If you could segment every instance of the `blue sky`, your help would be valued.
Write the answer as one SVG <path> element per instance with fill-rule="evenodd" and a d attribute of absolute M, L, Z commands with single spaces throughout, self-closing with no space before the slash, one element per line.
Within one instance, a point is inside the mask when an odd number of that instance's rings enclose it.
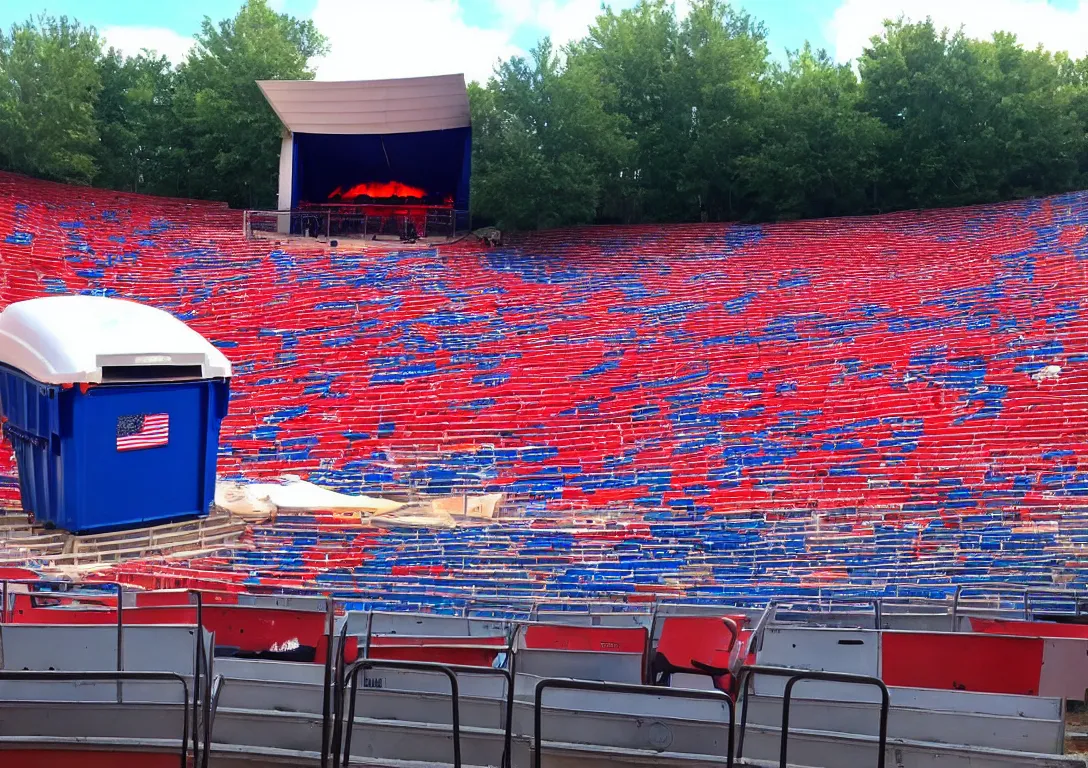
<path fill-rule="evenodd" d="M 270 0 L 274 6 L 300 17 L 312 18 L 330 40 L 332 52 L 317 68 L 321 79 L 347 79 L 406 76 L 463 71 L 471 78 L 484 78 L 498 58 L 526 51 L 545 33 L 561 43 L 582 36 L 598 11 L 601 0 Z M 738 4 L 766 23 L 773 53 L 778 57 L 808 40 L 845 62 L 858 56 L 870 36 L 879 32 L 883 18 L 905 15 L 916 20 L 930 16 L 942 26 L 963 27 L 972 35 L 987 36 L 999 29 L 1015 31 L 1024 42 L 1084 55 L 1088 46 L 1088 0 L 738 0 Z M 180 61 L 205 15 L 217 20 L 235 13 L 239 0 L 5 0 L 0 5 L 0 24 L 4 26 L 40 12 L 71 15 L 97 27 L 109 43 L 131 53 L 147 46 Z M 636 0 L 613 0 L 614 9 L 629 6 Z M 681 15 L 688 0 L 676 0 Z"/>

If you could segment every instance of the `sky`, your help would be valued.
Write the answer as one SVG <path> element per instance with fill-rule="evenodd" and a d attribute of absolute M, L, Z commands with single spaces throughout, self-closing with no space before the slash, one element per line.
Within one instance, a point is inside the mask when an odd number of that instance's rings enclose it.
<path fill-rule="evenodd" d="M 332 51 L 317 64 L 319 80 L 370 79 L 464 72 L 468 79 L 486 80 L 497 60 L 528 51 L 544 34 L 560 44 L 583 36 L 601 8 L 601 0 L 269 0 L 274 7 L 299 17 L 311 18 L 329 40 Z M 1088 0 L 733 0 L 767 26 L 772 54 L 781 59 L 807 41 L 845 63 L 858 57 L 871 36 L 880 32 L 882 19 L 904 16 L 918 21 L 930 16 L 940 26 L 963 28 L 974 37 L 986 37 L 998 30 L 1013 31 L 1025 45 L 1068 51 L 1078 57 L 1088 54 Z M 0 0 L 0 27 L 42 12 L 69 16 L 96 27 L 108 43 L 131 54 L 148 47 L 176 62 L 183 59 L 204 16 L 217 20 L 234 15 L 242 0 Z M 636 0 L 610 0 L 616 10 L 633 5 Z M 681 15 L 688 0 L 676 0 Z"/>

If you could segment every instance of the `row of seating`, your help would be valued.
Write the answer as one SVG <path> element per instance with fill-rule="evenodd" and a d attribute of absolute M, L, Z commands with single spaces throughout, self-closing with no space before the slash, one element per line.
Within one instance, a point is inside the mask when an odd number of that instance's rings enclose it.
<path fill-rule="evenodd" d="M 607 600 L 636 605 L 661 599 L 760 606 L 774 600 L 929 598 L 951 600 L 957 592 L 999 583 L 1007 585 L 1005 600 L 1025 604 L 1024 591 L 1035 593 L 1028 601 L 1057 601 L 1064 612 L 1077 611 L 1073 595 L 1088 588 L 1088 561 L 1080 554 L 1088 535 L 1088 515 L 1072 511 L 1049 523 L 1012 524 L 995 516 L 961 521 L 959 526 L 861 522 L 852 516 L 837 522 L 796 515 L 772 517 L 758 512 L 685 521 L 625 517 L 621 520 L 578 518 L 563 520 L 521 519 L 442 530 L 368 528 L 316 516 L 279 514 L 275 523 L 253 524 L 238 547 L 201 557 L 129 561 L 110 568 L 100 576 L 146 588 L 190 587 L 338 595 L 360 609 L 423 610 L 452 613 L 486 609 L 488 601 L 525 612 L 535 605 Z"/>
<path fill-rule="evenodd" d="M 805 676 L 793 694 L 789 729 L 790 766 L 870 765 L 877 753 L 907 768 L 1070 766 L 1076 762 L 1061 756 L 1064 712 L 1060 696 L 1018 689 L 1033 662 L 1037 678 L 1054 659 L 1041 660 L 1022 651 L 1060 625 L 966 616 L 1004 634 L 821 628 L 828 611 L 803 623 L 766 610 L 757 619 L 743 610 L 731 616 L 696 606 L 660 605 L 656 613 L 628 614 L 603 604 L 526 623 L 419 614 L 347 613 L 327 600 L 237 593 L 112 591 L 7 583 L 0 632 L 0 715 L 5 723 L 0 750 L 37 751 L 61 744 L 72 750 L 124 748 L 154 754 L 186 747 L 176 736 L 180 720 L 190 721 L 196 765 L 204 754 L 213 765 L 322 764 L 331 746 L 375 766 L 386 760 L 415 760 L 438 765 L 490 765 L 529 768 L 536 753 L 548 764 L 609 766 L 761 765 L 751 758 L 777 758 L 783 739 L 787 677 Z M 694 659 L 652 687 L 640 684 L 647 645 L 678 658 L 719 654 L 729 680 Z M 456 651 L 487 650 L 476 666 L 456 667 Z M 1071 666 L 1062 659 L 1065 675 L 1085 679 L 1088 665 Z M 1065 638 L 1071 648 L 1084 657 L 1088 637 Z M 189 683 L 183 697 L 174 682 Z"/>
<path fill-rule="evenodd" d="M 668 684 L 675 674 L 711 677 L 721 690 L 732 691 L 735 672 L 743 663 L 833 670 L 877 676 L 890 685 L 1084 699 L 1088 680 L 1088 626 L 1019 619 L 999 602 L 964 602 L 955 608 L 930 601 L 889 607 L 877 622 L 843 604 L 836 613 L 827 609 L 799 613 L 773 604 L 760 611 L 668 603 L 637 611 L 614 610 L 609 604 L 586 604 L 580 612 L 545 610 L 526 620 L 349 610 L 351 604 L 318 598 L 291 598 L 286 606 L 277 598 L 222 592 L 175 590 L 127 593 L 119 620 L 116 592 L 12 592 L 1 620 L 11 624 L 132 626 L 197 623 L 215 634 L 217 653 L 273 658 L 280 653 L 301 661 L 325 661 L 331 605 L 341 612 L 336 629 L 350 642 L 345 656 L 489 667 L 507 665 L 512 653 L 519 672 L 545 677 L 567 677 L 635 684 Z M 841 629 L 811 628 L 834 623 Z"/>
<path fill-rule="evenodd" d="M 1074 506 L 1088 491 L 1088 476 L 1076 458 L 1084 452 L 1088 349 L 1082 306 L 1088 195 L 1078 194 L 978 208 L 763 226 L 606 227 L 532 234 L 490 251 L 465 242 L 436 249 L 329 248 L 242 238 L 241 214 L 215 205 L 69 187 L 4 174 L 0 179 L 0 304 L 43 294 L 77 292 L 125 296 L 169 309 L 209 337 L 232 358 L 237 376 L 221 447 L 221 472 L 234 476 L 266 476 L 288 471 L 348 491 L 499 489 L 521 498 L 529 512 L 635 506 L 687 517 L 729 510 L 809 508 L 958 521 L 966 516 L 1015 510 L 1022 516 Z M 4 501 L 16 500 L 9 481 Z"/>

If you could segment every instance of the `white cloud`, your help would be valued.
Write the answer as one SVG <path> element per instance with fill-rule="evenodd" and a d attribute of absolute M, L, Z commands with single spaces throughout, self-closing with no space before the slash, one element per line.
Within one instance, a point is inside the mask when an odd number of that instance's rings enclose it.
<path fill-rule="evenodd" d="M 582 37 L 601 10 L 601 0 L 494 0 L 494 28 L 480 27 L 466 19 L 460 0 L 317 0 L 311 17 L 317 27 L 329 40 L 331 53 L 316 62 L 318 80 L 380 79 L 463 72 L 469 80 L 487 81 L 497 60 L 527 53 L 513 39 L 534 40 L 541 34 L 549 35 L 557 47 Z M 192 38 L 166 28 L 110 25 L 99 32 L 108 44 L 132 56 L 145 47 L 166 56 L 175 64 L 183 61 L 193 44 Z M 635 0 L 610 0 L 616 9 L 631 6 Z M 273 8 L 285 8 L 285 0 L 269 0 Z"/>
<path fill-rule="evenodd" d="M 534 12 L 535 0 L 493 0 L 495 8 L 499 16 L 501 22 L 500 26 L 507 29 L 516 28 L 533 20 L 535 16 Z"/>
<path fill-rule="evenodd" d="M 1067 51 L 1078 57 L 1088 53 L 1088 36 L 1083 35 L 1088 23 L 1088 0 L 1079 0 L 1074 8 L 1059 8 L 1043 0 L 843 0 L 829 21 L 827 38 L 838 60 L 845 61 L 857 58 L 868 45 L 870 37 L 881 33 L 883 19 L 904 16 L 918 22 L 930 16 L 938 28 L 945 27 L 956 31 L 961 25 L 970 37 L 989 38 L 994 31 L 1011 31 L 1026 48 L 1041 44 L 1051 51 Z"/>
<path fill-rule="evenodd" d="M 568 0 L 561 2 L 554 0 L 542 0 L 530 4 L 533 10 L 532 23 L 546 32 L 557 47 L 585 36 L 589 28 L 601 11 L 600 0 Z M 617 10 L 626 3 L 614 3 Z"/>
<path fill-rule="evenodd" d="M 463 72 L 468 80 L 486 81 L 496 61 L 522 52 L 512 43 L 510 30 L 485 29 L 467 24 L 457 0 L 318 0 L 311 18 L 320 31 L 328 37 L 331 52 L 317 63 L 317 77 L 322 80 L 346 80 L 408 77 Z"/>
<path fill-rule="evenodd" d="M 100 30 L 100 36 L 106 41 L 106 45 L 116 48 L 129 56 L 135 56 L 143 49 L 151 50 L 167 57 L 172 63 L 177 64 L 185 60 L 194 42 L 192 36 L 186 36 L 167 28 L 131 26 L 111 26 Z"/>
<path fill-rule="evenodd" d="M 493 0 L 495 23 L 486 29 L 467 20 L 459 0 L 317 0 L 311 19 L 330 42 L 330 54 L 316 63 L 318 80 L 378 79 L 463 72 L 469 80 L 487 81 L 497 61 L 526 53 L 513 39 L 527 39 L 517 33 L 528 31 L 534 42 L 538 34 L 548 34 L 557 47 L 585 35 L 589 26 L 600 12 L 601 0 Z M 635 0 L 618 0 L 612 4 L 619 8 L 631 5 Z"/>

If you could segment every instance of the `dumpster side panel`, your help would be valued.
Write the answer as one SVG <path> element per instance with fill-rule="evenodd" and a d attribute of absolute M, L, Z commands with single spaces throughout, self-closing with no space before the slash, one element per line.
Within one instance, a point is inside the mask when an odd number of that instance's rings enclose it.
<path fill-rule="evenodd" d="M 74 396 L 72 430 L 62 448 L 68 458 L 64 487 L 68 515 L 61 525 L 73 532 L 99 531 L 153 524 L 207 514 L 214 494 L 216 452 L 220 419 L 216 395 L 223 382 L 209 380 L 187 382 L 99 386 Z"/>
<path fill-rule="evenodd" d="M 62 391 L 56 387 L 39 383 L 12 368 L 0 365 L 0 408 L 4 421 L 3 434 L 12 446 L 18 470 L 20 493 L 23 509 L 41 523 L 56 523 L 55 514 L 58 503 L 58 484 L 60 472 L 60 445 L 58 433 L 58 408 Z"/>
<path fill-rule="evenodd" d="M 229 405 L 229 380 L 204 380 L 207 406 L 206 419 L 205 449 L 201 493 L 204 501 L 203 508 L 207 512 L 214 500 L 217 477 L 217 463 L 221 425 L 227 414 Z"/>

